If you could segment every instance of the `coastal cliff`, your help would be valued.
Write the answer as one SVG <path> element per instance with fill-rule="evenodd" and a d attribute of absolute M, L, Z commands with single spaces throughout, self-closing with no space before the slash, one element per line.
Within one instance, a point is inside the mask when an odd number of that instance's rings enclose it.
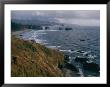
<path fill-rule="evenodd" d="M 14 77 L 58 77 L 63 76 L 63 73 L 60 68 L 57 67 L 61 64 L 63 64 L 64 59 L 64 55 L 60 52 L 56 50 L 47 48 L 44 46 L 34 42 L 35 41 L 28 41 L 21 39 L 17 38 L 14 36 L 12 36 L 11 39 L 11 76 Z"/>

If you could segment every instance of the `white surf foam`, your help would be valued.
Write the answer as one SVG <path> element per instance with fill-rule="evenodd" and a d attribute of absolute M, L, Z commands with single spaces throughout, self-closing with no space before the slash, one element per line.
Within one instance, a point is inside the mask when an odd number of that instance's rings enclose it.
<path fill-rule="evenodd" d="M 55 48 L 53 49 L 57 48 L 60 48 L 62 46 L 46 46 L 49 48 Z"/>
<path fill-rule="evenodd" d="M 69 50 L 59 50 L 62 52 L 70 52 L 71 53 L 73 51 Z"/>

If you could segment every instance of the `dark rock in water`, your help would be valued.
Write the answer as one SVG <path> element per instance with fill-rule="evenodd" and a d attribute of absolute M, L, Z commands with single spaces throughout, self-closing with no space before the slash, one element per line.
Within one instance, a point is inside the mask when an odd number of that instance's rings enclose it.
<path fill-rule="evenodd" d="M 50 28 L 48 27 L 47 25 L 45 28 L 46 30 Z"/>
<path fill-rule="evenodd" d="M 85 54 L 83 55 L 88 56 L 90 54 Z"/>
<path fill-rule="evenodd" d="M 65 68 L 69 69 L 76 72 L 79 72 L 77 68 L 73 65 L 69 63 L 66 63 L 65 66 Z"/>
<path fill-rule="evenodd" d="M 66 63 L 67 62 L 69 61 L 69 55 L 64 55 L 64 59 Z"/>
<path fill-rule="evenodd" d="M 80 39 L 80 41 L 86 41 L 84 39 Z"/>
<path fill-rule="evenodd" d="M 58 68 L 62 69 L 64 66 L 63 64 L 58 64 Z"/>
<path fill-rule="evenodd" d="M 24 35 L 19 35 L 22 36 Z"/>
<path fill-rule="evenodd" d="M 35 43 L 36 41 L 35 40 L 31 40 L 31 42 Z"/>
<path fill-rule="evenodd" d="M 73 50 L 71 49 L 71 51 L 75 51 Z"/>
<path fill-rule="evenodd" d="M 80 57 L 76 57 L 75 60 L 76 62 L 85 63 L 87 63 L 85 62 L 89 60 L 86 58 Z"/>
<path fill-rule="evenodd" d="M 84 53 L 84 51 L 79 50 L 76 52 L 83 53 Z"/>
<path fill-rule="evenodd" d="M 65 28 L 65 30 L 72 30 L 72 28 Z"/>
<path fill-rule="evenodd" d="M 100 69 L 99 65 L 93 62 L 89 63 L 88 64 L 87 62 L 83 64 L 83 68 L 87 70 L 92 71 L 99 72 L 100 70 Z"/>

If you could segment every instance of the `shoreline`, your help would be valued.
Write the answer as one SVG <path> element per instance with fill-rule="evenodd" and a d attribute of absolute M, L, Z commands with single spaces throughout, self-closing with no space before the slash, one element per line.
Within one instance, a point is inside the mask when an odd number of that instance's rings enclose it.
<path fill-rule="evenodd" d="M 59 64 L 63 63 L 63 54 L 62 54 L 55 50 L 49 49 L 44 46 L 37 43 L 31 42 L 32 41 L 27 41 L 17 38 L 13 36 L 12 37 L 12 45 L 11 62 L 11 76 L 14 77 L 31 77 L 29 76 L 34 77 L 32 76 L 40 77 L 38 76 L 43 77 L 62 77 L 63 73 L 62 72 L 58 67 Z"/>
<path fill-rule="evenodd" d="M 58 65 L 58 67 L 63 73 L 63 77 L 72 77 L 70 76 L 75 77 L 79 77 L 80 75 L 78 73 L 78 69 L 73 65 L 69 63 L 68 64 L 69 57 L 68 57 L 63 53 L 62 52 L 55 49 L 48 48 L 48 49 L 55 50 L 63 55 L 64 55 L 64 57 L 63 64 Z M 32 40 L 25 40 L 21 38 L 16 37 L 16 35 L 20 35 L 21 33 L 25 32 L 24 30 L 22 31 L 20 31 L 12 32 L 12 38 L 13 36 L 24 41 L 32 42 L 32 43 L 40 44 L 41 46 L 45 46 L 46 45 L 42 45 L 40 43 L 36 43 L 36 41 Z M 26 30 L 27 31 L 29 30 Z M 46 48 L 47 48 L 48 47 L 46 47 Z"/>
<path fill-rule="evenodd" d="M 23 30 L 18 32 L 17 30 L 17 35 L 16 35 L 16 31 L 15 33 L 15 37 L 16 36 L 18 36 L 18 38 L 19 38 L 25 41 L 25 40 L 30 42 L 42 45 L 49 49 L 51 49 L 56 50 L 64 55 L 64 61 L 62 62 L 65 62 L 61 65 L 58 65 L 58 68 L 60 68 L 64 74 L 64 77 L 93 77 L 91 75 L 87 75 L 83 73 L 83 69 L 90 70 L 91 73 L 92 69 L 94 74 L 94 69 L 96 73 L 95 76 L 99 70 L 99 68 L 98 64 L 95 64 L 95 63 L 91 61 L 89 63 L 89 59 L 85 58 L 87 57 L 84 58 L 80 56 L 78 56 L 75 58 L 73 63 L 70 63 L 70 59 L 68 54 L 65 54 L 61 49 L 61 51 L 56 49 L 45 46 L 45 44 L 37 43 L 38 42 L 34 39 L 28 39 L 29 36 L 25 38 L 25 35 L 24 36 L 23 35 L 23 33 L 27 31 L 31 31 L 32 30 L 27 30 L 25 31 Z M 80 63 L 83 65 L 80 67 L 75 64 Z M 85 52 L 83 51 L 77 50 L 79 51 L 76 52 L 83 53 Z M 33 30 L 30 34 L 30 36 L 32 32 L 33 34 Z M 23 39 L 22 36 L 24 37 Z M 70 49 L 69 51 L 71 51 Z"/>

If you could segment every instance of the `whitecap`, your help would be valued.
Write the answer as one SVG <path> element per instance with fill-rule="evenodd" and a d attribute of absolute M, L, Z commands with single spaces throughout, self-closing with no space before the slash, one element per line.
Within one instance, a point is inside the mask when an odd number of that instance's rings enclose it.
<path fill-rule="evenodd" d="M 41 32 L 39 33 L 35 33 L 39 35 L 42 34 L 40 35 L 46 34 L 48 33 Z"/>
<path fill-rule="evenodd" d="M 44 43 L 46 42 L 42 43 L 45 45 L 50 44 L 48 43 Z"/>
<path fill-rule="evenodd" d="M 71 53 L 73 51 L 69 50 L 59 50 L 62 52 L 70 52 Z"/>
<path fill-rule="evenodd" d="M 90 59 L 93 59 L 98 56 L 94 55 L 90 55 L 92 54 L 88 55 L 89 60 Z"/>
<path fill-rule="evenodd" d="M 83 54 L 83 56 L 84 56 L 90 53 L 92 51 L 87 51 L 86 53 L 86 50 Z"/>
<path fill-rule="evenodd" d="M 85 62 L 89 63 L 92 63 L 94 61 L 90 60 Z"/>
<path fill-rule="evenodd" d="M 60 46 L 46 46 L 49 48 L 58 48 L 62 46 Z"/>
<path fill-rule="evenodd" d="M 37 42 L 35 43 L 44 43 L 46 40 L 37 39 L 33 39 Z"/>
<path fill-rule="evenodd" d="M 58 30 L 46 30 L 49 31 L 60 31 Z"/>
<path fill-rule="evenodd" d="M 79 73 L 81 77 L 84 77 L 83 72 L 81 68 L 79 68 Z"/>

